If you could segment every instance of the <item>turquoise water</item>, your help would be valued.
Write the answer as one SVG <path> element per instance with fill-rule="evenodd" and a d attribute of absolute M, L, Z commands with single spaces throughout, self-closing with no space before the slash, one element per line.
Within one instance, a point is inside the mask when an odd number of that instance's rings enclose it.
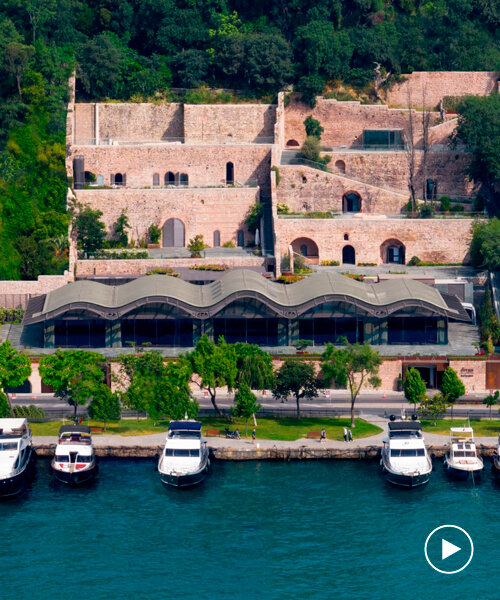
<path fill-rule="evenodd" d="M 74 489 L 52 484 L 47 461 L 39 460 L 37 479 L 21 499 L 0 502 L 0 598 L 39 599 L 81 598 L 118 600 L 123 598 L 216 599 L 310 599 L 389 600 L 462 598 L 496 600 L 500 597 L 498 567 L 500 487 L 490 478 L 489 464 L 484 482 L 476 487 L 446 479 L 439 462 L 428 486 L 410 491 L 393 488 L 383 480 L 376 462 L 216 463 L 204 485 L 190 490 L 167 489 L 160 483 L 153 461 L 103 460 L 98 480 L 89 488 Z M 464 572 L 449 576 L 436 573 L 426 563 L 423 551 L 424 541 L 432 529 L 448 522 L 465 528 L 474 540 L 475 556 Z"/>

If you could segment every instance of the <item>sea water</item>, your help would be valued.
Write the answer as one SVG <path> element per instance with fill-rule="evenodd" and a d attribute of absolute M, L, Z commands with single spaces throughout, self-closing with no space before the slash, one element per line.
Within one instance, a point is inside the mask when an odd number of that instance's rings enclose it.
<path fill-rule="evenodd" d="M 58 600 L 63 598 L 96 600 L 141 599 L 288 599 L 389 600 L 461 598 L 491 600 L 500 599 L 499 555 L 500 539 L 500 490 L 487 469 L 483 482 L 476 486 L 448 480 L 438 462 L 428 485 L 414 490 L 394 488 L 381 477 L 377 461 L 267 462 L 215 463 L 208 479 L 198 488 L 182 490 L 167 488 L 160 481 L 153 460 L 101 460 L 99 478 L 88 487 L 70 488 L 52 481 L 48 461 L 38 460 L 38 476 L 22 497 L 0 502 L 0 599 Z M 455 524 L 467 530 L 476 546 L 471 565 L 456 575 L 444 575 L 433 571 L 424 558 L 424 543 L 430 531 L 443 524 Z"/>

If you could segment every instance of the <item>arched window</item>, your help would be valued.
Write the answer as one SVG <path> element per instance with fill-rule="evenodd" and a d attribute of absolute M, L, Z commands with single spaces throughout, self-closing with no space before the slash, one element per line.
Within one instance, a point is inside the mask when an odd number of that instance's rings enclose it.
<path fill-rule="evenodd" d="M 361 212 L 361 199 L 360 195 L 356 192 L 349 192 L 344 195 L 343 200 L 343 212 Z"/>
<path fill-rule="evenodd" d="M 213 246 L 216 247 L 220 247 L 220 231 L 216 230 L 213 234 Z"/>
<path fill-rule="evenodd" d="M 114 176 L 114 181 L 112 182 L 116 185 L 125 185 L 126 183 L 126 174 L 118 173 L 117 172 Z"/>
<path fill-rule="evenodd" d="M 347 240 L 345 241 L 349 240 L 349 235 L 350 234 L 346 233 L 344 235 L 344 240 Z"/>
<path fill-rule="evenodd" d="M 352 264 L 354 265 L 356 263 L 355 258 L 355 250 L 352 245 L 347 245 L 343 247 L 342 254 L 342 263 L 345 264 Z"/>
<path fill-rule="evenodd" d="M 303 174 L 302 177 L 302 183 L 307 183 L 307 179 Z"/>
<path fill-rule="evenodd" d="M 180 185 L 184 185 L 187 186 L 189 182 L 188 174 L 182 173 L 180 175 Z"/>
<path fill-rule="evenodd" d="M 169 171 L 169 172 L 166 173 L 164 177 L 164 185 L 175 185 L 175 175 L 174 173 Z"/>
<path fill-rule="evenodd" d="M 299 147 L 299 143 L 295 139 L 291 139 L 287 141 L 286 146 L 289 147 Z"/>
<path fill-rule="evenodd" d="M 159 186 L 160 182 L 159 178 L 159 174 L 158 173 L 154 173 L 156 174 L 153 174 L 153 186 Z"/>
<path fill-rule="evenodd" d="M 237 235 L 237 246 L 240 247 L 244 247 L 245 242 L 244 237 L 244 231 L 242 230 L 238 230 Z"/>
<path fill-rule="evenodd" d="M 232 162 L 228 162 L 227 164 L 226 162 L 226 184 L 234 184 L 234 165 Z"/>
<path fill-rule="evenodd" d="M 405 264 L 405 248 L 404 244 L 400 241 L 396 239 L 388 239 L 381 245 L 380 250 L 381 258 L 383 263 Z"/>
<path fill-rule="evenodd" d="M 293 252 L 302 254 L 304 257 L 311 258 L 318 258 L 318 247 L 316 243 L 311 239 L 306 237 L 302 237 L 294 240 L 291 245 Z"/>
<path fill-rule="evenodd" d="M 346 166 L 344 161 L 342 160 L 337 160 L 335 163 L 335 168 L 338 173 L 344 174 L 346 170 Z"/>
<path fill-rule="evenodd" d="M 183 222 L 179 219 L 175 218 L 171 218 L 166 221 L 163 226 L 162 247 L 185 247 L 185 227 Z"/>

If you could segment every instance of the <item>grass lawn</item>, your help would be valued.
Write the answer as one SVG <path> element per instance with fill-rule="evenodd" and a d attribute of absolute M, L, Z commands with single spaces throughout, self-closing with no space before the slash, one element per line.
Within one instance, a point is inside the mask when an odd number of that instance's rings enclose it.
<path fill-rule="evenodd" d="M 333 419 L 325 418 L 321 419 L 271 418 L 259 418 L 256 433 L 257 439 L 265 439 L 291 441 L 306 436 L 308 432 L 319 432 L 324 426 L 328 439 L 343 440 L 343 427 L 350 428 L 350 419 Z M 107 424 L 105 433 L 127 435 L 143 435 L 162 432 L 167 430 L 169 421 L 159 421 L 155 427 L 151 419 L 136 420 L 132 419 L 125 419 L 118 422 Z M 242 436 L 245 437 L 245 423 L 243 419 L 236 419 L 234 423 L 228 423 L 225 419 L 213 418 L 202 418 L 203 431 L 217 429 L 223 431 L 228 424 L 232 430 L 238 428 Z M 32 423 L 31 427 L 34 435 L 43 436 L 56 436 L 62 423 L 58 421 L 43 423 Z M 383 431 L 376 426 L 360 419 L 356 419 L 356 426 L 353 430 L 354 439 L 368 437 Z M 101 422 L 91 421 L 83 423 L 95 426 L 102 426 Z M 251 437 L 252 427 L 252 421 L 249 421 L 248 436 Z"/>
<path fill-rule="evenodd" d="M 438 419 L 435 427 L 432 420 L 421 420 L 423 431 L 433 433 L 449 436 L 450 432 L 450 427 L 457 427 L 468 426 L 467 419 L 462 419 L 455 417 L 453 421 L 450 419 Z M 500 420 L 496 419 L 488 420 L 489 419 L 477 420 L 470 419 L 470 426 L 473 428 L 475 437 L 498 437 L 500 429 Z"/>

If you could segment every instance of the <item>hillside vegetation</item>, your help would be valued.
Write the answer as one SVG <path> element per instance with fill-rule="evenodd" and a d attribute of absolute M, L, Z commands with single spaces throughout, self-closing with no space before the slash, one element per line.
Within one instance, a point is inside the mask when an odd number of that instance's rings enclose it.
<path fill-rule="evenodd" d="M 192 88 L 204 86 L 241 89 L 245 95 L 272 99 L 278 90 L 293 83 L 307 101 L 323 91 L 325 83 L 340 79 L 361 90 L 372 82 L 375 61 L 394 76 L 415 70 L 500 70 L 499 28 L 500 0 L 319 0 L 313 4 L 307 0 L 231 0 L 3 0 L 0 11 L 0 278 L 36 278 L 40 273 L 58 273 L 66 266 L 67 252 L 64 241 L 68 219 L 65 210 L 64 130 L 68 75 L 77 68 L 77 96 L 81 100 L 110 99 L 169 99 L 171 87 Z M 206 97 L 191 93 L 187 98 L 192 102 Z"/>

